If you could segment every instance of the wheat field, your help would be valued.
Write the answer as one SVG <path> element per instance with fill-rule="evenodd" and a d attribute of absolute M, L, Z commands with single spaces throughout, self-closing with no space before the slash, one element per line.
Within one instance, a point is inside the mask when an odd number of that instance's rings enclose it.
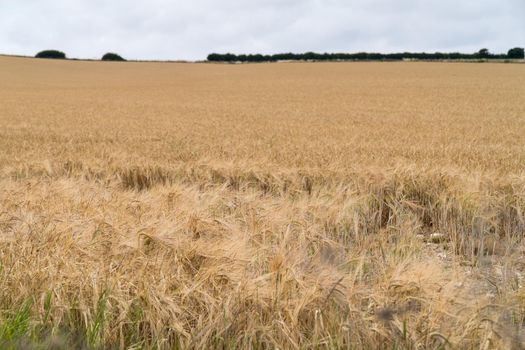
<path fill-rule="evenodd" d="M 525 346 L 525 291 L 522 287 L 525 267 L 525 65 L 484 63 L 290 63 L 238 65 L 216 64 L 82 62 L 0 57 L 0 343 L 3 348 L 144 348 L 171 349 L 242 348 L 316 349 L 320 348 L 385 349 L 517 349 Z"/>

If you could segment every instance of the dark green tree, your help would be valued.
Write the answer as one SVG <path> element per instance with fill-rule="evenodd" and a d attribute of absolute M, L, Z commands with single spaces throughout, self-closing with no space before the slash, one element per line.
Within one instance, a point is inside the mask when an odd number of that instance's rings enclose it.
<path fill-rule="evenodd" d="M 490 53 L 488 49 L 487 48 L 483 48 L 481 49 L 477 52 L 477 56 L 480 58 L 486 58 L 490 56 Z"/>
<path fill-rule="evenodd" d="M 524 59 L 525 57 L 525 52 L 524 48 L 521 48 L 517 47 L 509 50 L 507 54 L 507 57 L 513 59 Z"/>
<path fill-rule="evenodd" d="M 115 53 L 107 53 L 103 55 L 102 60 L 103 61 L 126 61 L 124 58 L 119 55 Z"/>
<path fill-rule="evenodd" d="M 66 59 L 66 57 L 65 53 L 62 52 L 57 50 L 45 50 L 40 52 L 39 52 L 34 56 L 37 58 L 60 59 Z"/>

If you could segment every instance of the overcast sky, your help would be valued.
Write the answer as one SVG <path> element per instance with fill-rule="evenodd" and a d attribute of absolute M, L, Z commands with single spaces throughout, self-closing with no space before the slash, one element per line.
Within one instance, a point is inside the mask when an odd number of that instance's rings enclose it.
<path fill-rule="evenodd" d="M 98 58 L 107 51 L 117 52 L 129 59 L 204 59 L 209 52 L 258 53 L 296 52 L 419 51 L 453 51 L 472 52 L 485 47 L 496 53 L 505 52 L 512 46 L 525 46 L 525 0 L 190 0 L 186 1 L 176 0 L 0 0 L 0 53 L 31 55 L 42 49 L 60 49 L 70 57 L 85 58 Z"/>

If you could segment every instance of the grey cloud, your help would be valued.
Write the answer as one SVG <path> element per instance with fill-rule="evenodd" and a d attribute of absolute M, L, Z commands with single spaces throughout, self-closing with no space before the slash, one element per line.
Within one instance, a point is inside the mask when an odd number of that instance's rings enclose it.
<path fill-rule="evenodd" d="M 343 52 L 366 51 L 461 51 L 470 52 L 485 46 L 494 52 L 504 52 L 512 46 L 525 46 L 525 3 L 521 0 L 325 0 L 256 0 L 252 1 L 230 0 L 215 1 L 211 0 L 178 1 L 160 0 L 138 1 L 66 0 L 0 0 L 0 52 L 32 55 L 41 49 L 54 48 L 63 50 L 71 57 L 97 58 L 106 51 L 116 51 L 129 58 L 146 59 L 204 59 L 209 52 L 263 53 L 318 51 Z"/>

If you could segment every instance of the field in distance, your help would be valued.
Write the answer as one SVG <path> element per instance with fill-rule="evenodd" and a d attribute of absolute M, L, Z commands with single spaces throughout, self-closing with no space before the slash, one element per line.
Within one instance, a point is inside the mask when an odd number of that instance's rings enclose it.
<path fill-rule="evenodd" d="M 525 291 L 522 287 L 525 267 L 525 65 L 486 63 L 289 63 L 244 65 L 210 64 L 85 62 L 0 57 L 0 345 L 9 346 L 180 348 L 381 348 L 508 348 L 524 346 Z"/>

